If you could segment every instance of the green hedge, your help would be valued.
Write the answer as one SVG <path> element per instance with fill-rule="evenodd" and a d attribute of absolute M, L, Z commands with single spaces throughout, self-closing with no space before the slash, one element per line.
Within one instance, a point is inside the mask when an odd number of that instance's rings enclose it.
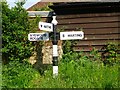
<path fill-rule="evenodd" d="M 9 9 L 7 4 L 6 2 L 2 2 L 2 30 L 3 28 L 2 33 L 2 58 L 4 63 L 7 63 L 12 60 L 13 62 L 13 60 L 17 60 L 21 61 L 26 58 L 28 58 L 31 54 L 33 49 L 32 44 L 29 40 L 28 42 L 28 33 L 29 33 L 31 29 L 29 28 L 31 27 L 30 23 L 28 19 L 28 14 L 26 10 L 24 9 L 20 3 L 17 3 L 16 6 L 10 9 Z"/>

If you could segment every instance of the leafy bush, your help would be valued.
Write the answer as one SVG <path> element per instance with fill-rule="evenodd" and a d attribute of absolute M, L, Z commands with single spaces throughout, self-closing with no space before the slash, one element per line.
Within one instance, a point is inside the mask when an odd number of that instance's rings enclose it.
<path fill-rule="evenodd" d="M 27 11 L 21 6 L 25 3 L 20 2 L 15 4 L 17 5 L 11 9 L 9 9 L 7 4 L 6 2 L 2 2 L 2 27 L 3 31 L 2 36 L 3 43 L 2 44 L 2 58 L 3 62 L 2 73 L 2 87 L 5 88 L 28 88 L 35 87 L 35 83 L 34 82 L 38 80 L 36 79 L 41 78 L 38 76 L 40 76 L 38 72 L 32 68 L 32 66 L 27 62 L 25 62 L 26 58 L 29 58 L 33 50 L 33 46 L 34 46 L 32 42 L 28 41 L 28 33 L 32 30 L 35 25 L 36 27 L 36 23 L 38 24 L 39 19 L 38 18 L 33 22 L 28 20 L 28 15 Z"/>
<path fill-rule="evenodd" d="M 112 43 L 108 43 L 104 48 L 101 48 L 105 51 L 102 53 L 102 58 L 105 65 L 112 65 L 118 63 L 120 60 L 118 58 L 119 56 L 118 51 L 120 51 L 118 44 L 114 43 L 110 42 Z"/>
<path fill-rule="evenodd" d="M 34 83 L 33 81 L 38 79 L 39 77 L 40 79 L 40 76 L 38 72 L 32 68 L 32 64 L 31 66 L 28 62 L 19 63 L 18 61 L 11 61 L 9 64 L 5 65 L 3 65 L 2 78 L 2 87 L 5 88 L 30 88 L 34 87 Z"/>
<path fill-rule="evenodd" d="M 28 41 L 28 34 L 30 31 L 30 24 L 28 20 L 28 14 L 25 9 L 24 9 L 20 3 L 17 3 L 15 7 L 11 9 L 9 9 L 7 4 L 6 2 L 2 2 L 2 30 L 3 28 L 2 33 L 2 54 L 3 62 L 7 63 L 8 62 L 12 60 L 18 60 L 20 61 L 24 59 L 24 58 L 28 58 L 31 54 L 32 48 L 33 50 L 32 46 L 32 43 Z"/>
<path fill-rule="evenodd" d="M 71 41 L 65 40 L 67 41 L 63 41 L 63 49 L 62 47 L 63 51 L 64 54 L 71 52 L 72 51 L 72 47 L 71 49 L 72 45 Z"/>
<path fill-rule="evenodd" d="M 97 49 L 93 47 L 94 48 L 89 48 L 91 49 L 90 54 L 90 55 L 92 59 L 92 60 L 96 61 L 94 60 L 101 60 L 101 55 Z"/>

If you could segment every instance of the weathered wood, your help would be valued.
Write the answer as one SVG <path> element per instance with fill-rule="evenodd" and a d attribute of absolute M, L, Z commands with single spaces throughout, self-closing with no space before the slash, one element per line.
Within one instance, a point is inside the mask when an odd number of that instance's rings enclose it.
<path fill-rule="evenodd" d="M 100 51 L 101 51 L 101 48 L 105 46 L 107 43 L 111 42 L 116 43 L 120 42 L 120 13 L 90 13 L 88 14 L 79 14 L 75 15 L 77 14 L 71 15 L 60 15 L 56 18 L 58 18 L 59 25 L 58 23 L 58 28 L 60 28 L 64 27 L 64 30 L 67 31 L 77 31 L 82 29 L 84 31 L 85 35 L 84 39 L 83 40 L 79 40 L 74 43 L 77 43 L 72 46 L 74 51 L 82 51 L 87 52 L 91 51 L 91 50 L 93 47 Z"/>
<path fill-rule="evenodd" d="M 92 50 L 94 48 L 99 51 L 102 51 L 100 52 L 105 51 L 101 49 L 106 45 L 94 45 L 90 46 L 84 45 L 86 46 L 74 46 L 73 49 L 75 51 L 81 51 L 88 52 Z M 120 46 L 117 47 L 120 48 Z"/>
<path fill-rule="evenodd" d="M 119 43 L 120 45 L 120 39 L 118 40 L 104 40 L 100 39 L 102 40 L 84 40 L 75 42 L 74 45 L 75 46 L 88 45 L 88 46 L 95 45 L 105 45 L 111 42 L 114 43 L 118 44 Z"/>
<path fill-rule="evenodd" d="M 103 35 L 86 35 L 85 34 L 84 39 L 107 39 L 107 40 L 111 39 L 115 40 L 113 39 L 120 39 L 119 35 L 120 37 L 120 32 L 119 34 L 115 34 Z"/>
<path fill-rule="evenodd" d="M 77 23 L 81 24 L 92 23 L 99 23 L 112 22 L 118 22 L 119 20 L 119 18 L 120 16 L 113 16 L 109 17 L 95 17 L 83 18 L 79 18 L 65 19 L 60 19 L 58 20 L 60 24 L 76 24 L 74 23 L 78 24 Z"/>
<path fill-rule="evenodd" d="M 75 14 L 63 15 L 59 15 L 57 16 L 57 20 L 65 19 L 69 19 L 80 18 L 86 18 L 99 17 L 116 17 L 120 16 L 120 13 L 119 12 L 115 13 L 110 12 L 112 13 L 95 13 L 81 14 Z"/>
<path fill-rule="evenodd" d="M 92 34 L 90 35 L 95 34 L 115 34 L 120 33 L 120 31 L 119 33 L 120 27 L 115 27 L 117 28 L 104 28 L 92 29 L 83 29 L 84 33 L 87 34 Z"/>
<path fill-rule="evenodd" d="M 75 51 L 82 51 L 86 52 L 91 51 L 94 47 L 96 50 L 103 51 L 100 49 L 103 49 L 101 48 L 105 46 L 103 45 L 99 46 L 101 45 L 96 46 L 92 45 L 94 46 L 74 46 L 73 49 Z"/>
<path fill-rule="evenodd" d="M 69 28 L 74 28 L 72 27 L 77 28 L 84 28 L 82 29 L 87 28 L 98 28 L 105 27 L 103 28 L 110 27 L 118 27 L 118 22 L 111 22 L 109 23 L 95 23 L 81 24 L 66 24 L 68 25 L 64 24 L 60 24 L 59 22 L 58 27 L 59 28 L 61 28 L 65 26 L 66 28 L 64 29 Z"/>

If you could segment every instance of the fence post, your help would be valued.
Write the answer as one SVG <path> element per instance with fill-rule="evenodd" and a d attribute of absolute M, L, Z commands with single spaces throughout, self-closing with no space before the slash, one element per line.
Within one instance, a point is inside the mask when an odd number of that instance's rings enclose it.
<path fill-rule="evenodd" d="M 58 49 L 57 42 L 58 44 L 57 35 L 57 30 L 56 32 L 57 27 L 57 23 L 58 23 L 56 19 L 56 15 L 54 11 L 52 17 L 53 18 L 52 22 L 53 26 L 53 42 L 52 40 L 53 46 L 53 62 L 52 60 L 53 64 L 53 77 L 59 76 L 58 75 Z"/>

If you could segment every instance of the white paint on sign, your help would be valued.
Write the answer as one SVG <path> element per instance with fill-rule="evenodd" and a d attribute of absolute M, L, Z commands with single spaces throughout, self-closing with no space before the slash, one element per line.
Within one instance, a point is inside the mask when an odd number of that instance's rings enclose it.
<path fill-rule="evenodd" d="M 42 40 L 48 41 L 49 39 L 49 34 L 47 33 L 29 33 L 28 36 L 28 40 L 31 41 L 44 41 Z"/>
<path fill-rule="evenodd" d="M 41 30 L 48 31 L 52 32 L 53 30 L 53 24 L 52 23 L 40 22 L 39 23 L 39 29 Z"/>
<path fill-rule="evenodd" d="M 60 40 L 70 40 L 79 39 L 83 39 L 84 37 L 84 32 L 82 31 L 74 31 L 72 32 L 60 32 Z"/>

